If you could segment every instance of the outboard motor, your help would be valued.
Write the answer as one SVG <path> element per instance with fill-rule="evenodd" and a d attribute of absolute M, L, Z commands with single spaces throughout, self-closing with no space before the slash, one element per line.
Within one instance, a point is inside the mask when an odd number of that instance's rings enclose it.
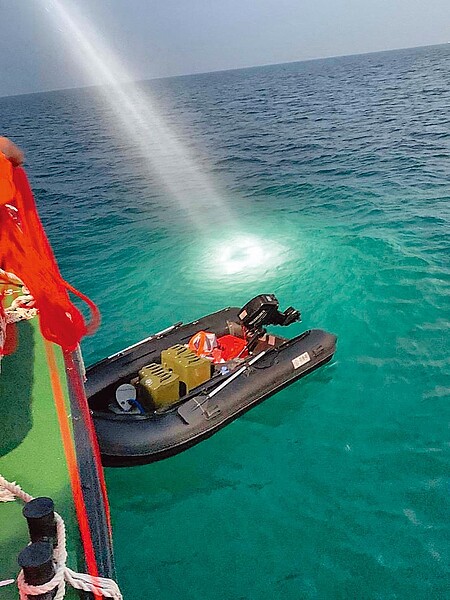
<path fill-rule="evenodd" d="M 265 294 L 257 296 L 248 302 L 241 310 L 238 315 L 241 322 L 249 335 L 249 340 L 247 345 L 248 350 L 252 350 L 256 346 L 258 339 L 266 333 L 264 327 L 272 324 L 277 325 L 286 326 L 301 320 L 300 312 L 292 307 L 288 307 L 284 312 L 279 312 L 279 302 L 274 294 Z"/>

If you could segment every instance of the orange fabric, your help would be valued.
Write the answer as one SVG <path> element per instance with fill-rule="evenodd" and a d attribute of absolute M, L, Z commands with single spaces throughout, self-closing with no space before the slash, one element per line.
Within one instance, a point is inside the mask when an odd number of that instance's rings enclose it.
<path fill-rule="evenodd" d="M 0 206 L 13 200 L 15 193 L 15 189 L 13 181 L 13 167 L 11 163 L 5 156 L 1 151 L 0 154 Z"/>
<path fill-rule="evenodd" d="M 38 215 L 31 190 L 24 170 L 20 167 L 12 168 L 10 163 L 0 153 L 0 198 L 14 206 L 18 211 L 12 211 L 0 201 L 0 266 L 4 269 L 12 272 L 22 280 L 36 301 L 39 311 L 41 332 L 46 339 L 59 345 L 64 349 L 70 351 L 75 349 L 83 336 L 94 331 L 99 323 L 99 312 L 94 303 L 67 283 L 61 276 L 51 248 Z M 70 301 L 68 291 L 72 292 L 88 304 L 92 317 L 91 325 L 86 325 L 82 314 Z M 13 198 L 8 197 L 13 190 Z M 12 171 L 12 189 L 10 176 Z"/>
<path fill-rule="evenodd" d="M 191 338 L 188 344 L 189 349 L 193 352 L 198 356 L 204 356 L 211 357 L 214 349 L 217 347 L 217 342 L 215 334 L 203 331 L 199 331 Z"/>
<path fill-rule="evenodd" d="M 222 358 L 226 361 L 231 360 L 238 357 L 243 358 L 249 355 L 246 349 L 246 340 L 242 338 L 228 334 L 221 337 L 219 337 L 217 341 L 222 353 Z"/>
<path fill-rule="evenodd" d="M 197 355 L 209 358 L 215 364 L 233 359 L 239 357 L 245 357 L 249 355 L 246 349 L 246 340 L 229 334 L 218 338 L 212 333 L 204 331 L 200 331 L 190 338 L 188 345 L 189 349 Z"/>

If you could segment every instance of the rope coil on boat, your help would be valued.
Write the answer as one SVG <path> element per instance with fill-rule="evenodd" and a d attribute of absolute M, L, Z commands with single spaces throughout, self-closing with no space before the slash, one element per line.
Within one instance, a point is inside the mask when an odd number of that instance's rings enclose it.
<path fill-rule="evenodd" d="M 0 284 L 11 285 L 22 289 L 22 295 L 17 296 L 11 303 L 10 306 L 6 307 L 4 311 L 6 320 L 6 324 L 16 323 L 22 320 L 27 320 L 33 318 L 38 314 L 38 310 L 35 305 L 35 300 L 23 283 L 14 273 L 6 271 L 0 268 Z M 10 289 L 4 291 L 5 295 L 20 293 L 18 290 Z"/>
<path fill-rule="evenodd" d="M 14 299 L 9 308 L 5 309 L 6 320 L 7 324 L 14 323 L 24 320 L 30 319 L 34 317 L 38 314 L 38 310 L 35 306 L 35 299 L 29 294 L 24 294 Z"/>
<path fill-rule="evenodd" d="M 21 570 L 17 578 L 20 600 L 28 600 L 28 596 L 36 596 L 58 588 L 54 600 L 62 600 L 65 595 L 65 588 L 66 582 L 74 588 L 117 600 L 122 600 L 122 595 L 118 586 L 112 579 L 92 576 L 75 572 L 66 566 L 67 559 L 65 525 L 62 517 L 55 512 L 55 516 L 57 535 L 57 545 L 53 553 L 55 576 L 47 583 L 37 586 L 27 584 L 24 579 L 23 571 Z M 7 481 L 0 473 L 0 502 L 14 501 L 17 497 L 26 503 L 33 500 L 33 496 L 27 493 L 16 483 Z M 7 584 L 13 581 L 9 580 L 1 583 Z"/>
<path fill-rule="evenodd" d="M 13 273 L 0 268 L 0 283 L 12 284 L 13 285 L 18 286 L 22 286 L 24 285 L 22 280 Z"/>

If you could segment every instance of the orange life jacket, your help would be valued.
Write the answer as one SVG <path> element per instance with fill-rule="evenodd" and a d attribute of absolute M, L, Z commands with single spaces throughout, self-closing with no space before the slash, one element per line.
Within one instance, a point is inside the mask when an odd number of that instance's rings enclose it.
<path fill-rule="evenodd" d="M 191 338 L 188 345 L 189 349 L 197 355 L 197 356 L 212 357 L 214 349 L 217 348 L 217 339 L 215 334 L 213 333 L 203 331 L 199 331 Z"/>

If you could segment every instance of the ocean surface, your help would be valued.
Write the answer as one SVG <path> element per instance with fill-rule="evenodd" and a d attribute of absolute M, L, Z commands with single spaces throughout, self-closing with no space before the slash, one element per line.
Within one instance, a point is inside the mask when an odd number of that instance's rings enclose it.
<path fill-rule="evenodd" d="M 84 342 L 85 361 L 91 363 L 179 320 L 188 321 L 228 305 L 242 305 L 257 293 L 276 293 L 283 309 L 290 304 L 302 310 L 303 323 L 291 326 L 291 335 L 315 326 L 338 334 L 338 349 L 333 363 L 277 394 L 202 444 L 170 460 L 143 467 L 106 471 L 111 504 L 118 575 L 125 599 L 191 600 L 348 599 L 449 599 L 449 485 L 450 161 L 450 45 L 189 76 L 141 83 L 143 92 L 152 95 L 166 119 L 214 185 L 220 199 L 200 225 L 200 213 L 193 200 L 188 210 L 160 188 L 158 175 L 144 168 L 144 159 L 114 124 L 108 105 L 98 99 L 94 88 L 0 98 L 1 133 L 15 139 L 27 152 L 27 166 L 42 216 L 64 276 L 98 303 L 103 317 L 99 332 Z"/>

